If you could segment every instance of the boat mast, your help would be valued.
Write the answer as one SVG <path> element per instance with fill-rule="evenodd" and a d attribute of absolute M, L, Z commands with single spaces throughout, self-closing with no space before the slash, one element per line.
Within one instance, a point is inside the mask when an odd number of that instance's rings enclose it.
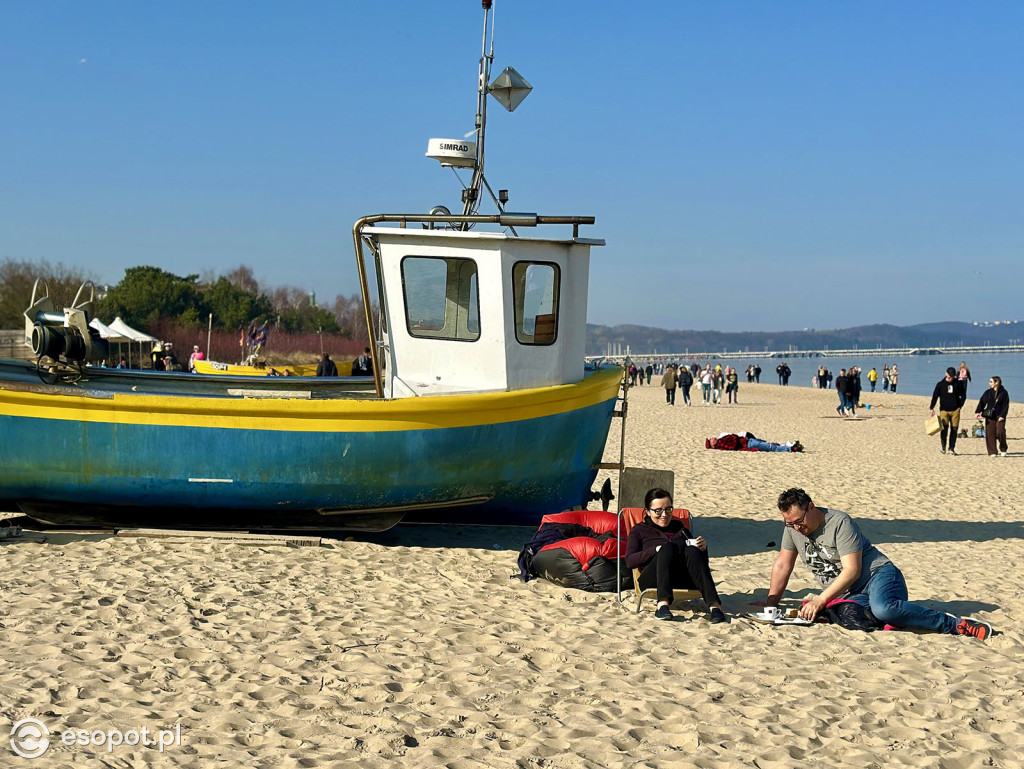
<path fill-rule="evenodd" d="M 479 62 L 478 77 L 477 110 L 475 120 L 476 146 L 476 162 L 471 182 L 462 195 L 464 204 L 463 215 L 467 216 L 475 214 L 479 208 L 481 196 L 481 187 L 484 177 L 485 136 L 488 87 L 494 56 L 494 15 L 492 7 L 492 0 L 482 0 L 484 15 L 481 56 Z M 490 19 L 490 49 L 488 52 L 488 23 Z M 468 229 L 469 225 L 465 222 L 461 229 Z"/>

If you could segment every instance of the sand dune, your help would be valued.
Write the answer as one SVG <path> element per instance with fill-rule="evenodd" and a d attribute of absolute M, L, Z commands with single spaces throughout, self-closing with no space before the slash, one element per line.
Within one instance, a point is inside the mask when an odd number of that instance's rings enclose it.
<path fill-rule="evenodd" d="M 942 456 L 924 431 L 925 398 L 864 394 L 863 419 L 839 419 L 832 391 L 741 385 L 739 406 L 669 408 L 659 387 L 632 389 L 626 463 L 675 470 L 677 503 L 690 508 L 712 549 L 712 563 L 731 624 L 711 626 L 701 606 L 681 605 L 675 622 L 657 622 L 608 596 L 566 591 L 543 581 L 514 581 L 516 552 L 532 531 L 515 527 L 408 526 L 318 549 L 70 535 L 0 546 L 2 565 L 0 712 L 5 720 L 36 717 L 52 729 L 165 729 L 180 723 L 182 745 L 156 748 L 66 746 L 57 734 L 38 766 L 222 766 L 672 767 L 920 766 L 927 767 L 1021 766 L 1024 701 L 1024 476 L 1023 407 L 1014 403 L 1010 418 L 1010 458 L 988 459 L 981 439 L 961 439 L 959 457 Z M 912 598 L 950 612 L 984 616 L 1000 631 L 989 641 L 903 632 L 862 634 L 825 626 L 777 628 L 755 625 L 735 617 L 763 597 L 781 528 L 772 504 L 780 489 L 800 484 L 820 503 L 853 513 L 869 536 L 906 573 Z M 726 430 L 805 443 L 806 454 L 725 453 L 703 449 L 703 438 Z M 799 566 L 789 592 L 794 602 L 813 587 Z M 612 430 L 607 459 L 617 458 L 617 430 Z"/>

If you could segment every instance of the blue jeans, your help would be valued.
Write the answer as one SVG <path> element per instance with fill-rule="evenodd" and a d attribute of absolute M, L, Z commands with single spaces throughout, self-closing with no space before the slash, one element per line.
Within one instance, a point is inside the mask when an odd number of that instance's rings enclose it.
<path fill-rule="evenodd" d="M 894 564 L 888 563 L 878 569 L 865 586 L 863 592 L 847 596 L 847 598 L 869 608 L 874 616 L 881 622 L 902 628 L 919 628 L 952 634 L 956 634 L 957 619 L 942 612 L 908 601 L 908 592 L 903 575 Z"/>
<path fill-rule="evenodd" d="M 747 447 L 751 449 L 757 449 L 758 451 L 783 452 L 788 452 L 792 450 L 791 447 L 755 438 L 748 438 L 747 443 Z"/>

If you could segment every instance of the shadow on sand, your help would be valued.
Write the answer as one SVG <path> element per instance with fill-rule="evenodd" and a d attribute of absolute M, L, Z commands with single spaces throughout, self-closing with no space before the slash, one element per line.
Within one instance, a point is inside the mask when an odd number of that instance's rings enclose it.
<path fill-rule="evenodd" d="M 386 546 L 436 548 L 481 548 L 519 551 L 535 532 L 536 527 L 524 526 L 403 523 L 385 532 L 352 534 L 353 538 Z M 870 541 L 884 550 L 884 543 L 984 541 L 1024 538 L 1024 521 L 988 522 L 974 522 L 943 520 L 876 519 L 857 517 L 856 521 Z M 778 549 L 783 533 L 782 522 L 707 516 L 694 516 L 694 531 L 708 539 L 713 557 L 737 556 Z"/>
<path fill-rule="evenodd" d="M 988 522 L 976 522 L 945 520 L 874 519 L 857 516 L 855 520 L 871 542 L 884 550 L 884 543 L 983 541 L 1024 538 L 1024 521 Z M 694 517 L 694 529 L 713 543 L 713 554 L 720 557 L 749 554 L 769 549 L 778 549 L 784 530 L 781 522 L 705 516 Z"/>

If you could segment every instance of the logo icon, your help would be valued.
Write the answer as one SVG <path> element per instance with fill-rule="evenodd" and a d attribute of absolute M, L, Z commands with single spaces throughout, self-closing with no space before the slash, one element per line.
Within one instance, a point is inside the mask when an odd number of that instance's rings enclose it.
<path fill-rule="evenodd" d="M 48 728 L 39 720 L 31 718 L 26 718 L 15 723 L 11 730 L 10 743 L 13 751 L 19 756 L 30 759 L 38 757 L 45 753 L 50 743 Z"/>

